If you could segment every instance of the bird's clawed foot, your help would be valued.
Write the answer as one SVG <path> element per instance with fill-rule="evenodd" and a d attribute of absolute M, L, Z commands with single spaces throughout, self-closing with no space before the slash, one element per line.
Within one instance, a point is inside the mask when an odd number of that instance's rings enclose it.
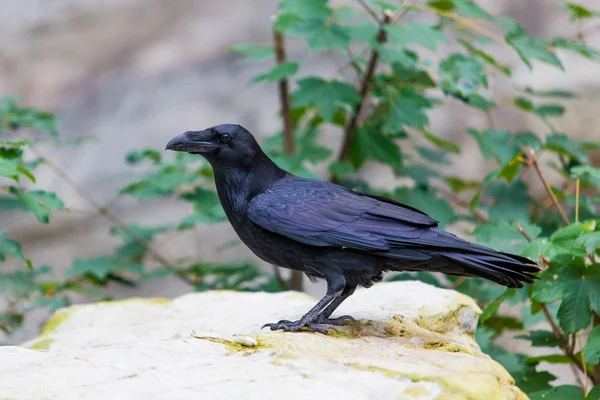
<path fill-rule="evenodd" d="M 274 323 L 270 323 L 264 324 L 261 328 L 269 327 L 273 331 L 278 330 L 282 330 L 288 332 L 294 332 L 299 330 L 308 325 L 301 320 L 296 321 L 282 320 L 278 321 L 280 322 Z"/>
<path fill-rule="evenodd" d="M 330 328 L 339 334 L 338 326 L 344 325 L 345 321 L 356 321 L 353 317 L 346 315 L 341 317 L 332 319 L 321 317 L 317 317 L 315 320 L 306 322 L 302 320 L 293 321 L 285 320 L 281 320 L 276 323 L 268 323 L 262 326 L 261 330 L 266 327 L 273 331 L 280 330 L 287 332 L 294 332 L 299 331 L 304 328 L 307 328 L 316 332 L 326 334 Z"/>
<path fill-rule="evenodd" d="M 264 324 L 262 328 L 269 327 L 271 331 L 282 330 L 288 332 L 294 332 L 299 331 L 304 328 L 307 328 L 316 332 L 326 334 L 330 328 L 339 333 L 336 325 L 328 323 L 324 323 L 313 321 L 305 322 L 301 320 L 296 321 L 282 320 L 276 323 L 270 323 Z"/>
<path fill-rule="evenodd" d="M 348 315 L 346 315 L 336 318 L 327 318 L 319 316 L 315 319 L 315 322 L 319 324 L 324 324 L 328 325 L 341 326 L 345 325 L 346 320 L 347 321 L 355 321 L 355 320 L 352 316 Z"/>

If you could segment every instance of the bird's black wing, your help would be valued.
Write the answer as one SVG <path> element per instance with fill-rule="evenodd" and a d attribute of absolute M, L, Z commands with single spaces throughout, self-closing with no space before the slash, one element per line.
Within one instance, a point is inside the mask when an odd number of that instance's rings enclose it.
<path fill-rule="evenodd" d="M 406 241 L 419 238 L 425 228 L 437 226 L 437 221 L 422 212 L 387 199 L 357 193 L 336 185 L 321 181 L 304 179 L 296 177 L 290 177 L 281 180 L 253 198 L 249 203 L 248 214 L 250 219 L 263 228 L 309 245 L 343 247 L 366 251 L 385 251 L 390 249 L 390 241 Z"/>

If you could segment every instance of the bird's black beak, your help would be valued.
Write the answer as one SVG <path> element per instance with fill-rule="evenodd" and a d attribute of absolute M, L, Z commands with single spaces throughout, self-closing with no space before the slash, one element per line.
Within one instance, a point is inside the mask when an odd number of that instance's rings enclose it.
<path fill-rule="evenodd" d="M 198 154 L 216 154 L 219 150 L 219 146 L 210 140 L 214 138 L 214 133 L 208 130 L 203 131 L 189 131 L 179 135 L 170 140 L 166 146 L 166 150 L 170 150 Z"/>

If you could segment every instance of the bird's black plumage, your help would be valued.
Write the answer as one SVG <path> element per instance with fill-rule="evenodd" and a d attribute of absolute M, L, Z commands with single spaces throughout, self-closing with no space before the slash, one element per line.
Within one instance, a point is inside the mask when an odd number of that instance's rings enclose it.
<path fill-rule="evenodd" d="M 306 327 L 322 332 L 351 318 L 346 316 L 331 320 L 331 313 L 359 286 L 368 287 L 381 279 L 385 271 L 432 271 L 461 276 L 482 277 L 508 287 L 522 287 L 522 282 L 532 282 L 538 269 L 534 262 L 524 257 L 503 253 L 464 240 L 437 227 L 438 222 L 421 211 L 386 198 L 356 192 L 328 182 L 298 177 L 281 169 L 266 156 L 250 133 L 240 125 L 226 124 L 195 132 L 187 132 L 172 139 L 166 147 L 171 150 L 202 154 L 213 167 L 218 194 L 229 221 L 242 241 L 261 259 L 282 267 L 303 271 L 312 279 L 325 279 L 328 287 L 327 294 L 317 305 L 298 321 L 282 321 L 267 325 L 274 329 L 293 331 Z"/>

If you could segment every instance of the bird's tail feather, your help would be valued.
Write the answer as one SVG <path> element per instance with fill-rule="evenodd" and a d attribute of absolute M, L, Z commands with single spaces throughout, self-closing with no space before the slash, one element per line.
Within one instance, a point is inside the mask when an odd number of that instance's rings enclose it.
<path fill-rule="evenodd" d="M 516 288 L 523 286 L 523 282 L 532 283 L 537 277 L 533 274 L 539 271 L 538 267 L 530 260 L 526 258 L 505 253 L 487 254 L 472 253 L 452 252 L 442 252 L 438 253 L 454 263 L 458 264 L 459 270 L 464 270 L 465 275 L 485 278 L 507 287 Z"/>
<path fill-rule="evenodd" d="M 523 282 L 530 283 L 537 279 L 535 275 L 539 270 L 535 262 L 525 257 L 496 251 L 491 248 L 468 242 L 444 231 L 437 231 L 438 237 L 425 243 L 420 243 L 416 246 L 398 246 L 389 250 L 385 256 L 392 258 L 399 259 L 398 263 L 393 261 L 391 269 L 401 271 L 424 271 L 441 272 L 446 274 L 464 276 L 485 278 L 507 287 L 523 287 Z"/>

